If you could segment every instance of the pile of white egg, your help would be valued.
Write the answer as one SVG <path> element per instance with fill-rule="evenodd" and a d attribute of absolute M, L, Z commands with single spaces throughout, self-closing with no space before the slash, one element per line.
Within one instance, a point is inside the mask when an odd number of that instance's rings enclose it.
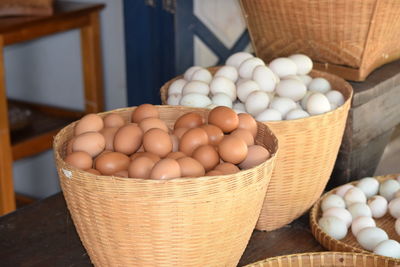
<path fill-rule="evenodd" d="M 220 67 L 213 76 L 209 70 L 198 66 L 194 66 L 187 69 L 182 79 L 177 79 L 169 86 L 167 104 L 209 108 L 217 106 L 226 106 L 232 108 L 238 113 L 249 113 L 259 121 L 274 121 L 298 119 L 325 113 L 343 105 L 344 99 L 342 93 L 336 90 L 332 90 L 329 81 L 321 77 L 312 78 L 309 74 L 313 66 L 311 59 L 306 55 L 298 54 L 274 59 L 266 66 L 265 62 L 249 53 L 239 52 L 230 56 L 224 66 Z"/>
<path fill-rule="evenodd" d="M 336 190 L 335 194 L 331 194 L 324 198 L 321 204 L 322 216 L 318 223 L 322 230 L 334 238 L 339 240 L 345 238 L 349 227 L 351 227 L 351 232 L 356 238 L 358 243 L 365 249 L 380 255 L 396 258 L 400 258 L 400 245 L 398 241 L 389 239 L 388 234 L 382 229 L 376 226 L 375 219 L 382 218 L 389 210 L 389 214 L 396 219 L 394 226 L 396 234 L 400 236 L 400 176 L 396 179 L 389 179 L 381 183 L 376 179 L 372 177 L 367 177 L 359 180 L 356 186 L 349 184 L 343 185 Z"/>

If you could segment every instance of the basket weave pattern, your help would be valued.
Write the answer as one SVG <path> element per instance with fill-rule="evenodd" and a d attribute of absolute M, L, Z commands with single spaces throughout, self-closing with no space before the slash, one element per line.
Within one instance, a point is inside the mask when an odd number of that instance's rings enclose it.
<path fill-rule="evenodd" d="M 258 218 L 265 194 L 271 175 L 277 150 L 277 140 L 266 126 L 260 124 L 256 142 L 262 144 L 273 153 L 270 159 L 256 167 L 231 175 L 195 178 L 184 178 L 168 180 L 154 180 L 132 179 L 104 176 L 98 176 L 72 168 L 62 160 L 65 150 L 65 143 L 73 134 L 74 123 L 60 131 L 54 141 L 55 155 L 62 188 L 68 207 L 81 240 L 93 263 L 99 266 L 236 266 L 247 244 Z M 194 111 L 206 116 L 209 110 L 177 107 L 160 106 L 160 116 L 170 127 L 180 115 Z M 114 110 L 128 120 L 133 108 Z"/>

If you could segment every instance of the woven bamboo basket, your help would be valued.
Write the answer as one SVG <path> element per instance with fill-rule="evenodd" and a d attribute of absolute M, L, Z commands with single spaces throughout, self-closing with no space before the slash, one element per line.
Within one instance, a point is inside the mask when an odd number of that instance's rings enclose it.
<path fill-rule="evenodd" d="M 256 54 L 266 62 L 280 56 L 286 56 L 296 53 L 304 53 L 312 58 L 317 69 L 328 71 L 349 80 L 362 81 L 375 69 L 384 64 L 400 58 L 400 21 L 399 17 L 400 9 L 400 0 L 304 0 L 292 1 L 270 0 L 241 0 L 242 9 Z"/>
<path fill-rule="evenodd" d="M 276 257 L 268 258 L 264 260 L 247 265 L 246 267 L 314 267 L 340 266 L 363 267 L 395 267 L 400 265 L 393 260 L 369 254 L 342 252 L 317 252 L 313 253 L 309 253 L 287 255 Z"/>
<path fill-rule="evenodd" d="M 167 180 L 152 180 L 99 176 L 76 169 L 65 163 L 62 158 L 65 153 L 65 142 L 71 138 L 75 123 L 71 123 L 57 134 L 54 141 L 54 151 L 63 194 L 80 238 L 95 266 L 236 266 L 246 246 L 257 221 L 271 175 L 278 147 L 277 139 L 267 127 L 260 122 L 256 142 L 267 148 L 273 154 L 269 160 L 253 168 L 230 175 L 194 178 L 183 178 Z M 207 116 L 209 110 L 166 106 L 159 106 L 160 116 L 170 127 L 179 116 L 191 111 Z M 122 115 L 127 121 L 134 107 L 111 111 Z M 101 113 L 102 117 L 111 112 Z"/>
<path fill-rule="evenodd" d="M 319 71 L 313 70 L 311 76 L 323 77 L 330 81 L 332 88 L 341 91 L 346 98 L 345 104 L 333 111 L 320 115 L 298 120 L 288 121 L 269 122 L 265 123 L 273 132 L 279 140 L 280 151 L 260 216 L 256 229 L 270 231 L 279 228 L 289 223 L 307 211 L 321 195 L 330 177 L 340 147 L 352 96 L 352 87 L 346 81 L 334 75 Z M 169 85 L 176 79 L 183 78 L 180 76 L 164 84 L 160 91 L 162 103 L 166 103 Z M 213 74 L 218 68 L 214 67 L 209 69 Z"/>
<path fill-rule="evenodd" d="M 344 239 L 340 240 L 335 239 L 327 234 L 319 227 L 318 222 L 322 215 L 321 206 L 322 200 L 331 194 L 335 193 L 336 189 L 333 189 L 322 196 L 315 204 L 312 209 L 310 213 L 310 224 L 313 235 L 322 246 L 329 250 L 336 251 L 342 251 L 373 254 L 371 252 L 364 249 L 359 245 L 356 239 L 350 231 Z M 386 231 L 390 239 L 396 240 L 400 242 L 400 238 L 395 231 L 394 227 L 395 219 L 388 214 L 383 217 L 375 220 L 377 227 L 379 227 Z M 381 181 L 397 177 L 399 175 L 387 175 L 375 177 Z M 382 257 L 385 258 L 394 260 L 400 267 L 400 259 L 394 259 L 386 257 Z M 358 182 L 352 182 L 353 185 Z"/>

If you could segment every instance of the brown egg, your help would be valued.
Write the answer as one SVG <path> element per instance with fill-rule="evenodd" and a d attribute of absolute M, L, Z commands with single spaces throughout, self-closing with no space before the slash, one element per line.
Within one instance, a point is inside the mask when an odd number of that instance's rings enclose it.
<path fill-rule="evenodd" d="M 238 166 L 242 169 L 248 169 L 256 166 L 266 161 L 266 160 L 270 158 L 270 154 L 268 150 L 265 148 L 259 145 L 248 146 L 248 152 L 247 156 L 244 161 L 242 161 Z"/>
<path fill-rule="evenodd" d="M 205 174 L 205 170 L 201 163 L 194 159 L 190 157 L 184 157 L 177 159 L 178 164 L 179 163 L 181 171 L 181 177 L 197 177 L 204 176 Z"/>
<path fill-rule="evenodd" d="M 225 174 L 233 174 L 239 172 L 240 170 L 237 166 L 231 163 L 225 162 L 227 163 L 221 163 L 215 167 L 215 171 L 216 170 L 220 171 Z"/>
<path fill-rule="evenodd" d="M 235 111 L 227 107 L 223 106 L 219 106 L 211 110 L 208 116 L 208 123 L 214 125 L 218 127 L 225 133 L 229 133 L 236 129 L 238 127 L 239 121 L 238 116 Z"/>
<path fill-rule="evenodd" d="M 173 146 L 171 138 L 168 133 L 162 130 L 157 128 L 153 128 L 146 132 L 143 137 L 143 145 L 146 152 L 151 152 L 161 157 L 162 158 L 172 151 Z"/>
<path fill-rule="evenodd" d="M 100 130 L 100 133 L 104 136 L 105 140 L 105 149 L 113 151 L 114 149 L 114 139 L 116 132 L 120 129 L 117 127 L 107 127 Z"/>
<path fill-rule="evenodd" d="M 205 124 L 200 127 L 206 131 L 208 136 L 209 144 L 214 145 L 218 145 L 223 138 L 224 136 L 224 134 L 221 129 L 214 125 L 210 124 Z"/>
<path fill-rule="evenodd" d="M 218 153 L 212 145 L 202 145 L 195 149 L 192 155 L 192 157 L 202 164 L 202 165 L 206 171 L 209 171 L 213 169 L 219 164 L 220 160 L 219 154 Z"/>
<path fill-rule="evenodd" d="M 158 162 L 155 165 L 152 170 L 150 174 L 150 178 L 153 179 L 169 179 L 182 177 L 181 176 L 180 166 L 176 160 L 168 158 L 165 159 L 162 159 Z"/>
<path fill-rule="evenodd" d="M 167 127 L 166 123 L 158 118 L 144 118 L 139 124 L 139 126 L 143 131 L 145 133 L 149 130 L 153 128 L 158 128 L 168 133 L 169 131 L 168 127 Z"/>
<path fill-rule="evenodd" d="M 176 152 L 172 152 L 167 155 L 166 158 L 177 159 L 184 157 L 186 157 L 186 155 L 182 152 L 178 151 Z"/>
<path fill-rule="evenodd" d="M 81 170 L 86 170 L 92 168 L 93 164 L 93 161 L 91 156 L 86 152 L 80 151 L 76 151 L 78 152 L 73 152 L 70 154 L 65 158 L 65 162 Z"/>
<path fill-rule="evenodd" d="M 143 120 L 143 119 L 152 117 L 157 118 L 159 118 L 159 113 L 157 107 L 153 105 L 149 104 L 142 104 L 135 109 L 132 114 L 132 122 L 138 123 Z"/>
<path fill-rule="evenodd" d="M 84 171 L 91 173 L 95 175 L 101 175 L 101 174 L 98 170 L 91 168 L 92 169 L 88 169 Z"/>
<path fill-rule="evenodd" d="M 127 170 L 128 167 L 130 162 L 130 158 L 124 154 L 119 152 L 108 152 L 110 153 L 103 154 L 96 159 L 95 166 L 98 171 L 105 175 L 111 175 L 123 170 Z"/>
<path fill-rule="evenodd" d="M 105 139 L 101 133 L 97 132 L 86 132 L 76 136 L 75 140 L 72 145 L 72 149 L 74 152 L 79 151 L 83 151 L 88 153 L 91 157 L 95 157 L 103 151 L 105 147 Z"/>
<path fill-rule="evenodd" d="M 124 118 L 120 115 L 118 114 L 113 113 L 106 115 L 103 119 L 104 123 L 104 127 L 121 127 L 125 125 L 125 121 Z"/>
<path fill-rule="evenodd" d="M 176 136 L 172 134 L 170 134 L 170 137 L 173 145 L 172 152 L 177 152 L 179 148 L 179 138 Z"/>
<path fill-rule="evenodd" d="M 86 115 L 79 120 L 75 126 L 74 131 L 74 133 L 76 136 L 86 132 L 96 132 L 101 130 L 104 126 L 103 120 L 99 115 L 91 113 Z"/>
<path fill-rule="evenodd" d="M 255 145 L 254 144 L 254 138 L 251 132 L 247 130 L 243 129 L 237 129 L 230 133 L 231 136 L 236 136 L 242 139 L 246 142 L 247 146 Z"/>
<path fill-rule="evenodd" d="M 222 159 L 226 162 L 229 162 L 233 164 L 237 164 L 241 162 L 246 158 L 248 150 L 247 146 L 245 142 L 245 141 L 238 137 L 227 135 L 229 136 L 225 136 L 218 146 L 219 148 L 219 154 Z"/>
<path fill-rule="evenodd" d="M 154 163 L 158 162 L 160 159 L 161 158 L 157 155 L 153 153 L 149 152 L 139 152 L 135 153 L 130 156 L 131 160 L 132 161 L 137 158 L 140 157 L 146 157 L 152 159 Z"/>
<path fill-rule="evenodd" d="M 127 170 L 124 170 L 117 172 L 112 175 L 113 176 L 125 178 L 126 178 L 130 177 L 128 176 L 128 172 Z"/>
<path fill-rule="evenodd" d="M 189 112 L 179 117 L 176 121 L 174 125 L 174 129 L 183 128 L 195 128 L 200 126 L 205 123 L 203 122 L 205 121 L 203 117 L 199 114 L 194 112 Z"/>
<path fill-rule="evenodd" d="M 175 134 L 180 140 L 184 134 L 190 129 L 188 128 L 178 128 L 174 130 L 173 132 L 174 136 Z"/>
<path fill-rule="evenodd" d="M 72 153 L 73 151 L 73 143 L 76 138 L 77 137 L 74 137 L 68 141 L 66 148 L 66 154 L 68 155 Z"/>
<path fill-rule="evenodd" d="M 103 151 L 98 155 L 94 158 L 93 162 L 93 166 L 96 166 L 96 160 L 101 156 L 104 154 L 109 153 L 114 151 L 109 150 L 105 150 Z"/>
<path fill-rule="evenodd" d="M 137 151 L 141 145 L 142 143 L 143 131 L 138 126 L 129 124 L 119 128 L 114 137 L 114 149 L 116 152 L 120 152 L 129 155 Z"/>
<path fill-rule="evenodd" d="M 130 162 L 128 169 L 129 177 L 134 178 L 141 178 L 148 179 L 150 176 L 151 171 L 155 164 L 155 162 L 151 159 L 145 156 L 141 156 L 141 157 L 136 158 Z"/>
<path fill-rule="evenodd" d="M 218 170 L 212 170 L 208 172 L 204 175 L 207 176 L 217 176 L 224 175 L 224 173 Z"/>
<path fill-rule="evenodd" d="M 256 138 L 257 134 L 257 130 L 258 128 L 256 120 L 249 114 L 245 113 L 240 113 L 239 115 L 238 113 L 239 123 L 238 128 L 247 130 L 251 132 L 254 138 Z"/>
<path fill-rule="evenodd" d="M 192 128 L 187 131 L 182 137 L 180 141 L 179 147 L 179 151 L 181 151 L 186 154 L 186 155 L 191 156 L 194 150 L 199 146 L 208 144 L 208 136 L 205 130 L 201 128 Z"/>

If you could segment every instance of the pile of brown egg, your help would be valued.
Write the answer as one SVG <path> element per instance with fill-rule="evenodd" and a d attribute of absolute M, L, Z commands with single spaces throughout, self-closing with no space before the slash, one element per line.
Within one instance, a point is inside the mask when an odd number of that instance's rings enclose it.
<path fill-rule="evenodd" d="M 67 142 L 65 162 L 77 168 L 98 175 L 106 175 L 122 177 L 150 179 L 169 179 L 181 177 L 189 177 L 212 176 L 232 174 L 244 169 L 249 169 L 267 160 L 270 156 L 269 151 L 263 147 L 254 143 L 257 132 L 257 122 L 248 114 L 237 114 L 230 108 L 221 106 L 213 109 L 209 112 L 207 124 L 201 115 L 195 112 L 186 113 L 177 119 L 173 129 L 169 129 L 166 123 L 160 119 L 158 107 L 148 104 L 144 104 L 137 107 L 132 113 L 130 122 L 126 122 L 121 115 L 114 113 L 107 115 L 103 118 L 95 114 L 88 114 L 78 121 L 74 129 L 74 137 Z"/>

